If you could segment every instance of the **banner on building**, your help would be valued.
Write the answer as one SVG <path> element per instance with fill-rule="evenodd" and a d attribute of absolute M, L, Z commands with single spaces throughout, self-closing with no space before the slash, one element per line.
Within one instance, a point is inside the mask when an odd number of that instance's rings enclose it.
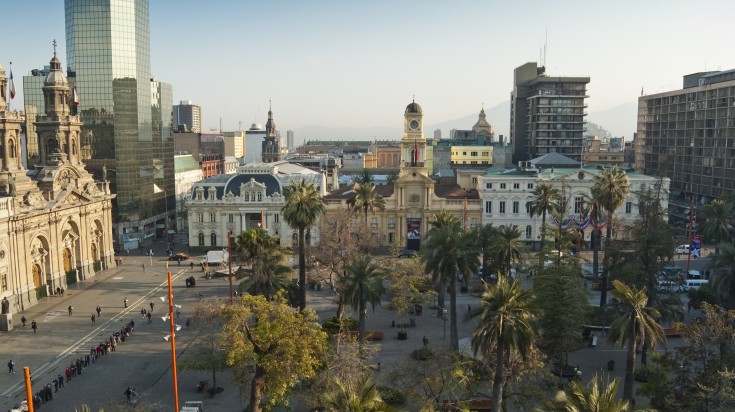
<path fill-rule="evenodd" d="M 421 218 L 407 218 L 407 240 L 416 240 L 421 239 Z"/>

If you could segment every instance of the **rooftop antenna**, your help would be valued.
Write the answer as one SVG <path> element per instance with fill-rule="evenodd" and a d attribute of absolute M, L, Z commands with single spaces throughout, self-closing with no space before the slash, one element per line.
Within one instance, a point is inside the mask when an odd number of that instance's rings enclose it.
<path fill-rule="evenodd" d="M 545 33 L 545 42 L 543 50 L 544 51 L 543 58 L 543 66 L 546 67 L 546 58 L 548 39 L 548 28 L 546 28 Z"/>

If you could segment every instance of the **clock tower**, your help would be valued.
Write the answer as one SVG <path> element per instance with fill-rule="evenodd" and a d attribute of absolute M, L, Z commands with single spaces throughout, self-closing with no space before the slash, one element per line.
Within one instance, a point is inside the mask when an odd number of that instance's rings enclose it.
<path fill-rule="evenodd" d="M 406 108 L 404 114 L 404 130 L 403 137 L 401 141 L 401 168 L 412 167 L 425 168 L 426 154 L 426 140 L 423 133 L 423 114 L 420 105 L 413 101 Z"/>

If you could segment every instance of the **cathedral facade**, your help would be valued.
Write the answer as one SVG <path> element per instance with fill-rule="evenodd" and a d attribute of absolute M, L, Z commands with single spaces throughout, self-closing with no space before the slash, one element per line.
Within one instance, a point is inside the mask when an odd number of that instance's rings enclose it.
<path fill-rule="evenodd" d="M 69 284 L 94 277 L 96 273 L 109 267 L 114 259 L 111 212 L 113 198 L 106 177 L 101 182 L 95 181 L 81 160 L 80 132 L 81 122 L 72 112 L 74 102 L 68 82 L 61 69 L 61 63 L 54 53 L 43 87 L 45 112 L 36 122 L 39 153 L 38 163 L 24 168 L 21 159 L 21 114 L 8 110 L 8 101 L 5 91 L 9 82 L 4 69 L 0 67 L 0 183 L 0 296 L 5 303 L 3 308 L 7 315 L 24 310 L 61 288 L 68 288 Z"/>

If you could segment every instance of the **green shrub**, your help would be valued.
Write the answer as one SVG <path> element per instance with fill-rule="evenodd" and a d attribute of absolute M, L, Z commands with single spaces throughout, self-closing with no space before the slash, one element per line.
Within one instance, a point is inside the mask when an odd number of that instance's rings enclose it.
<path fill-rule="evenodd" d="M 336 317 L 332 317 L 323 322 L 323 329 L 329 333 L 337 333 L 341 330 L 348 331 L 353 331 L 357 330 L 359 326 L 357 321 L 355 319 L 348 317 L 342 317 L 341 320 Z"/>
<path fill-rule="evenodd" d="M 379 391 L 384 402 L 390 405 L 395 406 L 399 406 L 404 405 L 406 401 L 406 397 L 404 393 L 397 389 L 383 386 L 378 386 L 378 391 Z"/>

